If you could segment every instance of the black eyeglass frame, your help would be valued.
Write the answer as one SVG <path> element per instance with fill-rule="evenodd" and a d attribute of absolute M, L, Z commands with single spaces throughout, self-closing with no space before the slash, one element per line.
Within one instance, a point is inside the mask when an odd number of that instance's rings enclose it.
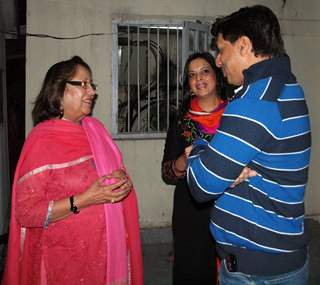
<path fill-rule="evenodd" d="M 96 91 L 98 86 L 97 85 L 97 84 L 90 82 L 84 81 L 68 80 L 65 82 L 68 83 L 74 86 L 79 86 L 85 89 L 88 89 L 89 87 L 89 86 L 95 91 Z"/>

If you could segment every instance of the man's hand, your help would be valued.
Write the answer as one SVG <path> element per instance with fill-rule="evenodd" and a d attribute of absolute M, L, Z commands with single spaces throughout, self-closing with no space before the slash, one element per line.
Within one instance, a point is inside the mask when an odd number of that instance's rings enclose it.
<path fill-rule="evenodd" d="M 245 180 L 250 177 L 253 177 L 257 175 L 257 172 L 246 166 L 242 171 L 236 180 L 231 184 L 230 188 L 234 188 L 235 186 L 239 184 Z"/>

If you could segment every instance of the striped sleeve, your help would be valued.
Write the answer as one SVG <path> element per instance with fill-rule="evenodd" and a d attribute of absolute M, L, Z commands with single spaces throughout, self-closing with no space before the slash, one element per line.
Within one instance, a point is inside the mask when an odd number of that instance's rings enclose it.
<path fill-rule="evenodd" d="M 265 102 L 247 99 L 239 99 L 230 104 L 226 109 L 221 121 L 221 124 L 217 133 L 208 144 L 197 151 L 197 146 L 192 153 L 188 161 L 188 167 L 187 178 L 191 192 L 195 199 L 202 202 L 218 198 L 234 181 L 239 175 L 244 167 L 253 160 L 263 147 L 274 135 L 274 129 L 279 126 L 280 115 L 273 118 L 268 117 L 270 109 L 277 114 L 278 112 L 274 103 L 270 102 Z"/>

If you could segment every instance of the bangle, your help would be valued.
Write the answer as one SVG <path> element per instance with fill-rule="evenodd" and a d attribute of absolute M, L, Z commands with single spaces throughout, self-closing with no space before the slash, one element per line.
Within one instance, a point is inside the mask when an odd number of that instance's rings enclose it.
<path fill-rule="evenodd" d="M 74 213 L 75 214 L 81 213 L 80 212 L 77 207 L 74 203 L 74 196 L 72 196 L 69 198 L 70 202 L 70 211 Z"/>
<path fill-rule="evenodd" d="M 50 219 L 52 214 L 52 210 L 54 203 L 53 199 L 52 201 L 50 201 L 48 206 L 47 215 L 46 219 L 44 223 L 44 227 L 45 229 L 48 228 L 49 222 L 50 224 Z"/>

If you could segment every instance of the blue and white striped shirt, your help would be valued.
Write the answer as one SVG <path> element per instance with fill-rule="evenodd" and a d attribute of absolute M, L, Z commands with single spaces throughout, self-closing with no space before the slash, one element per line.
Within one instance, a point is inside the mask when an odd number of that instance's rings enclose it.
<path fill-rule="evenodd" d="M 237 90 L 235 100 L 230 103 L 225 110 L 217 133 L 209 143 L 201 141 L 196 142 L 193 150 L 188 160 L 188 181 L 192 194 L 197 201 L 215 200 L 212 208 L 210 229 L 219 246 L 231 246 L 260 252 L 277 253 L 293 252 L 307 246 L 307 239 L 304 227 L 304 197 L 307 180 L 311 146 L 311 137 L 309 117 L 303 91 L 290 70 L 290 62 L 286 55 L 257 63 L 244 72 L 245 78 L 243 86 Z M 258 175 L 250 178 L 233 188 L 228 188 L 241 172 L 245 165 L 257 171 Z"/>

